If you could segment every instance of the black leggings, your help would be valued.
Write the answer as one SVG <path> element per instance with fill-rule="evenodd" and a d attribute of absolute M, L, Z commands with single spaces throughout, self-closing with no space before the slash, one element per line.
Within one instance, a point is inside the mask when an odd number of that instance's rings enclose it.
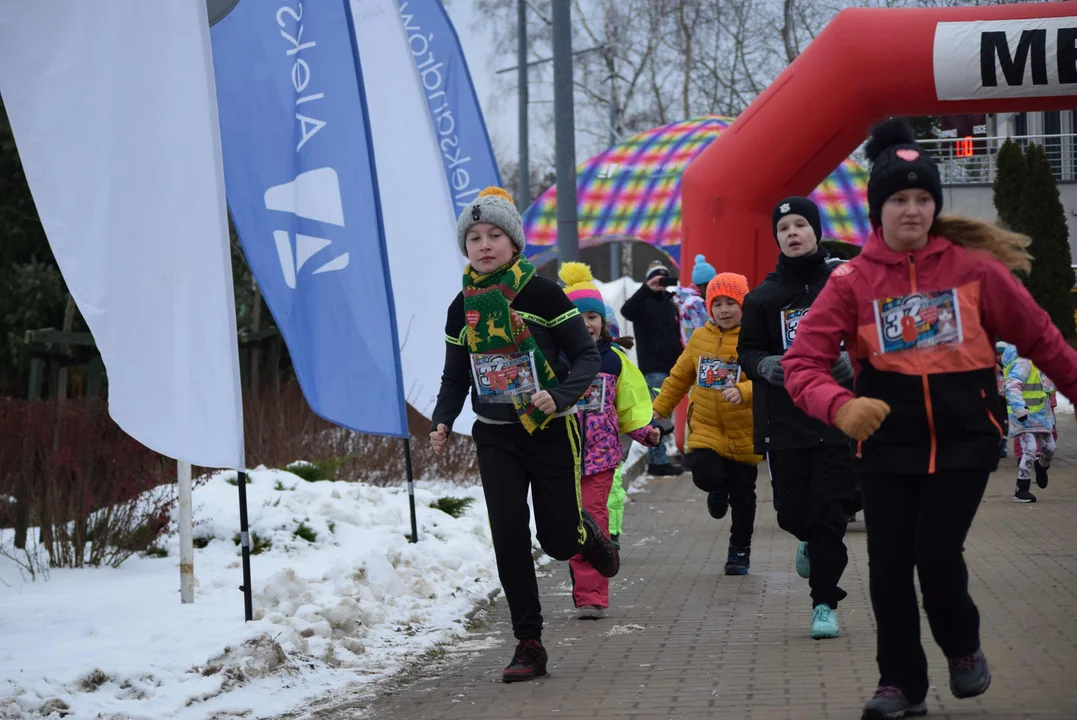
<path fill-rule="evenodd" d="M 932 475 L 889 475 L 869 474 L 862 477 L 867 535 L 871 600 L 878 628 L 877 653 L 881 684 L 900 688 L 912 704 L 924 700 L 928 687 L 927 661 L 920 640 L 920 618 L 914 582 L 914 566 L 919 577 L 924 606 L 934 638 L 947 658 L 970 655 L 979 649 L 979 613 L 968 592 L 968 573 L 963 557 L 963 544 L 987 485 L 988 472 L 979 470 L 945 471 Z"/>
<path fill-rule="evenodd" d="M 538 539 L 546 554 L 557 560 L 566 561 L 581 551 L 586 535 L 581 517 L 580 490 L 580 468 L 581 436 L 575 417 L 553 419 L 545 429 L 529 434 L 520 424 L 494 425 L 477 420 L 473 429 L 473 438 L 477 446 L 479 466 L 488 512 L 499 577 L 509 606 L 515 637 L 520 640 L 541 638 L 543 623 L 532 550 L 527 493 L 531 489 Z"/>
<path fill-rule="evenodd" d="M 694 483 L 700 489 L 706 492 L 727 492 L 731 514 L 730 545 L 742 548 L 750 546 L 753 534 L 756 511 L 756 485 L 758 470 L 756 466 L 743 464 L 722 456 L 713 450 L 700 449 L 692 451 L 687 457 L 685 463 L 692 473 Z"/>
<path fill-rule="evenodd" d="M 851 449 L 847 444 L 827 445 L 806 449 L 771 451 L 768 456 L 778 525 L 798 539 L 808 543 L 811 570 L 809 580 L 813 607 L 825 603 L 835 610 L 847 594 L 838 584 L 848 563 L 848 552 L 844 541 L 849 503 L 855 495 L 855 477 Z"/>

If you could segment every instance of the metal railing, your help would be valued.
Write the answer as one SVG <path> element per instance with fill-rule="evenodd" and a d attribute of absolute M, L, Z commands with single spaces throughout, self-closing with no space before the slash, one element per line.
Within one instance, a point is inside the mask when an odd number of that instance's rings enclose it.
<path fill-rule="evenodd" d="M 938 164 L 944 184 L 972 184 L 991 183 L 995 180 L 997 153 L 1007 137 L 966 137 L 918 140 L 919 144 Z M 1077 133 L 1049 135 L 1028 135 L 1009 138 L 1024 148 L 1033 143 L 1043 146 L 1056 180 L 1063 181 L 1077 181 Z"/>

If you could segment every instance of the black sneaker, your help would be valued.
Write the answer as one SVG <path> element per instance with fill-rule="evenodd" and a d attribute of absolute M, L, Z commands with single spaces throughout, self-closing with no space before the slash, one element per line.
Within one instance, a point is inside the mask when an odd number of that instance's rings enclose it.
<path fill-rule="evenodd" d="M 548 655 L 540 640 L 522 640 L 518 644 L 511 662 L 504 670 L 502 679 L 504 683 L 510 683 L 531 680 L 547 674 Z"/>
<path fill-rule="evenodd" d="M 684 469 L 669 463 L 655 465 L 653 464 L 648 465 L 647 474 L 653 476 L 659 477 L 678 476 L 684 473 Z"/>
<path fill-rule="evenodd" d="M 890 686 L 880 686 L 875 692 L 874 696 L 865 704 L 861 720 L 896 720 L 906 717 L 922 716 L 927 714 L 926 702 L 922 701 L 916 704 L 910 703 L 900 689 Z"/>
<path fill-rule="evenodd" d="M 620 536 L 619 534 L 611 534 L 610 537 L 611 541 L 615 547 L 619 550 L 620 548 L 620 544 L 619 540 Z"/>
<path fill-rule="evenodd" d="M 608 534 L 599 527 L 593 517 L 584 509 L 581 514 L 588 535 L 585 546 L 580 553 L 584 561 L 588 562 L 601 575 L 608 578 L 616 576 L 619 570 L 619 549 L 613 543 Z"/>
<path fill-rule="evenodd" d="M 1014 502 L 1019 503 L 1035 503 L 1037 500 L 1036 496 L 1027 489 L 1016 489 L 1014 496 Z"/>
<path fill-rule="evenodd" d="M 750 565 L 750 547 L 739 547 L 730 545 L 728 550 L 727 561 L 724 567 L 724 571 L 726 575 L 738 575 L 742 576 L 748 574 Z"/>
<path fill-rule="evenodd" d="M 729 507 L 728 492 L 709 492 L 707 498 L 707 508 L 712 517 L 716 519 L 724 518 L 727 513 Z"/>
<path fill-rule="evenodd" d="M 1048 470 L 1040 464 L 1038 460 L 1034 462 L 1035 479 L 1037 486 L 1042 489 L 1047 488 L 1049 479 L 1048 476 Z"/>
<path fill-rule="evenodd" d="M 979 649 L 977 652 L 971 655 L 955 658 L 948 658 L 950 677 L 950 689 L 954 696 L 959 699 L 979 696 L 987 690 L 991 681 L 991 674 L 985 656 Z"/>

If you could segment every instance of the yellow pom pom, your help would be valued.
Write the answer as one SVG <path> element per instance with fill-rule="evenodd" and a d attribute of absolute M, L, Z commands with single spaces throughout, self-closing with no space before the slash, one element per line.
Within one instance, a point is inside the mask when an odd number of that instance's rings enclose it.
<path fill-rule="evenodd" d="M 509 192 L 501 187 L 491 186 L 484 189 L 479 193 L 478 197 L 485 197 L 490 196 L 499 197 L 506 200 L 511 204 L 515 204 L 513 198 Z"/>
<path fill-rule="evenodd" d="M 560 279 L 567 285 L 571 286 L 583 283 L 589 283 L 593 282 L 593 278 L 592 273 L 588 265 L 580 262 L 566 262 L 561 265 L 559 272 Z"/>

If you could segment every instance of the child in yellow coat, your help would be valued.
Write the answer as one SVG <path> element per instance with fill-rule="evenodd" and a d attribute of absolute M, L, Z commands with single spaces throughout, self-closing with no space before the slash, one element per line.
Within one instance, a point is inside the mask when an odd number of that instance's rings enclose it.
<path fill-rule="evenodd" d="M 741 306 L 749 289 L 746 277 L 732 273 L 720 273 L 707 285 L 706 308 L 711 320 L 695 331 L 653 404 L 655 416 L 668 418 L 685 394 L 689 394 L 687 453 L 684 463 L 691 471 L 695 485 L 708 494 L 707 507 L 713 517 L 722 518 L 732 506 L 731 537 L 725 571 L 726 575 L 747 575 L 750 564 L 750 548 L 756 509 L 756 485 L 758 465 L 763 458 L 754 452 L 752 402 L 752 384 L 740 370 L 737 351 L 742 313 Z"/>

